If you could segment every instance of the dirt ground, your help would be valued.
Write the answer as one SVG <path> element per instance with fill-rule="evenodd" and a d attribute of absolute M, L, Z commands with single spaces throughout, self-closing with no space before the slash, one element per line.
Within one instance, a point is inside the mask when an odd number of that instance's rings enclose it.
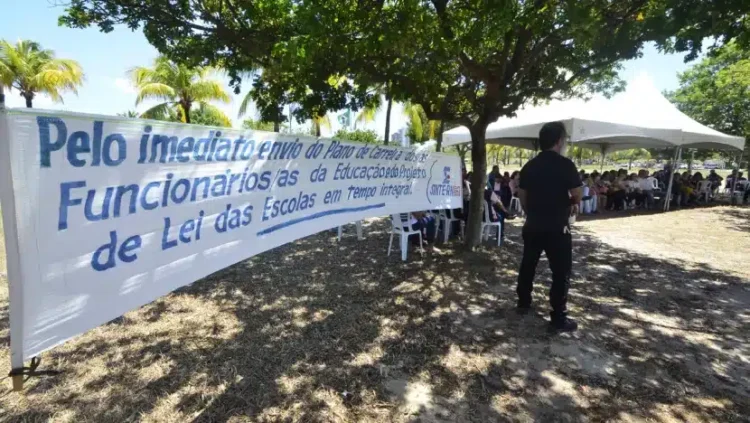
<path fill-rule="evenodd" d="M 575 230 L 574 276 L 570 296 L 571 312 L 581 323 L 578 333 L 555 336 L 546 334 L 546 284 L 550 274 L 542 260 L 535 297 L 538 314 L 522 317 L 514 314 L 515 282 L 521 252 L 519 220 L 510 224 L 508 242 L 499 248 L 488 245 L 474 254 L 463 253 L 454 242 L 422 258 L 413 251 L 406 263 L 385 254 L 388 240 L 386 220 L 377 219 L 366 222 L 364 242 L 349 232 L 339 244 L 330 230 L 250 259 L 156 301 L 42 355 L 42 367 L 64 370 L 62 376 L 30 379 L 23 394 L 11 392 L 8 378 L 0 389 L 0 420 L 38 422 L 187 422 L 558 422 L 737 422 L 750 421 L 750 209 L 719 207 L 640 216 L 605 215 L 577 223 Z M 7 283 L 0 283 L 0 373 L 9 372 Z"/>

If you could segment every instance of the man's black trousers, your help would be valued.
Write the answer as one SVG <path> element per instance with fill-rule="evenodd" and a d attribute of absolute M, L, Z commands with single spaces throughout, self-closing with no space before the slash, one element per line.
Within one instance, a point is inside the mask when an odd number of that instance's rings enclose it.
<path fill-rule="evenodd" d="M 572 266 L 572 239 L 569 229 L 565 228 L 557 231 L 536 231 L 524 228 L 523 232 L 524 250 L 518 281 L 517 292 L 519 300 L 518 307 L 527 307 L 531 305 L 532 299 L 533 282 L 540 255 L 544 251 L 547 257 L 552 274 L 552 283 L 549 296 L 552 309 L 551 317 L 553 321 L 560 321 L 565 319 L 567 310 L 566 306 Z"/>

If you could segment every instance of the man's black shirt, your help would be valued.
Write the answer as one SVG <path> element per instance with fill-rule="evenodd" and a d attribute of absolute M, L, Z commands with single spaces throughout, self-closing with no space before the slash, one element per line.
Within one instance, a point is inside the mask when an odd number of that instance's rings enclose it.
<path fill-rule="evenodd" d="M 568 191 L 583 186 L 574 162 L 552 150 L 542 152 L 525 164 L 520 174 L 519 188 L 525 191 L 527 196 L 525 230 L 536 231 L 562 231 L 567 224 L 570 214 L 571 201 Z"/>

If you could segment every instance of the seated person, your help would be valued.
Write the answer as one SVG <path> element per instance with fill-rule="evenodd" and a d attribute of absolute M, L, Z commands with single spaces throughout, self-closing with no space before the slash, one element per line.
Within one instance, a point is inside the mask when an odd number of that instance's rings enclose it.
<path fill-rule="evenodd" d="M 462 166 L 462 197 L 463 209 L 453 209 L 453 217 L 466 221 L 468 216 L 469 205 L 471 194 L 471 185 L 469 181 L 469 175 L 466 170 L 466 168 Z"/>
<path fill-rule="evenodd" d="M 613 210 L 622 210 L 625 204 L 627 197 L 627 189 L 625 184 L 626 176 L 623 172 L 616 174 L 613 171 L 610 175 L 611 184 L 608 193 L 608 209 Z"/>
<path fill-rule="evenodd" d="M 720 188 L 723 178 L 719 175 L 717 174 L 715 170 L 711 170 L 709 174 L 706 179 L 710 181 L 711 181 L 711 188 L 713 192 L 719 188 Z"/>
<path fill-rule="evenodd" d="M 583 195 L 581 204 L 579 208 L 583 214 L 597 213 L 598 199 L 598 190 L 594 183 L 591 175 L 583 175 L 586 177 L 582 180 L 583 182 Z"/>
<path fill-rule="evenodd" d="M 681 192 L 683 195 L 683 204 L 686 205 L 693 203 L 697 201 L 697 195 L 696 186 L 691 177 L 689 172 L 685 172 L 680 176 L 681 182 Z"/>
<path fill-rule="evenodd" d="M 504 221 L 506 217 L 512 218 L 512 216 L 495 193 L 488 189 L 489 190 L 485 190 L 485 207 L 489 207 L 489 214 L 490 222 L 500 222 L 501 226 L 501 236 L 504 236 Z"/>
<path fill-rule="evenodd" d="M 516 198 L 518 190 L 519 187 L 520 173 L 519 171 L 515 171 L 511 174 L 510 178 L 509 187 L 510 187 L 512 196 Z"/>
<path fill-rule="evenodd" d="M 672 196 L 676 206 L 681 206 L 681 200 L 684 195 L 682 178 L 679 173 L 675 173 L 673 177 L 672 190 Z"/>
<path fill-rule="evenodd" d="M 608 189 L 607 183 L 603 182 L 603 177 L 596 174 L 593 178 L 593 184 L 595 188 L 598 202 L 597 206 L 597 210 L 606 210 L 607 204 L 607 195 Z"/>
<path fill-rule="evenodd" d="M 512 198 L 512 191 L 510 187 L 510 180 L 503 177 L 502 180 L 499 192 L 495 191 L 495 194 L 498 195 L 504 206 L 510 207 L 510 203 Z"/>
<path fill-rule="evenodd" d="M 437 232 L 437 222 L 434 216 L 425 212 L 412 212 L 410 221 L 411 229 L 413 230 L 422 232 L 423 240 L 429 245 L 434 244 Z M 414 245 L 419 245 L 419 238 L 415 236 L 411 236 L 410 239 Z"/>
<path fill-rule="evenodd" d="M 497 165 L 492 166 L 492 170 L 488 176 L 487 186 L 499 195 L 499 193 L 502 181 L 502 176 Z"/>
<path fill-rule="evenodd" d="M 652 207 L 654 202 L 654 185 L 655 177 L 649 176 L 649 172 L 646 170 L 640 170 L 639 173 L 638 183 L 638 187 L 643 196 L 642 200 L 644 205 L 647 209 Z"/>

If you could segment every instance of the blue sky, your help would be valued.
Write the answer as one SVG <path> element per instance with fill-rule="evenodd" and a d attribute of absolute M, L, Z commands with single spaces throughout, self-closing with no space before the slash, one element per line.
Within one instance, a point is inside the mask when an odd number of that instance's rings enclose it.
<path fill-rule="evenodd" d="M 57 26 L 57 18 L 64 10 L 48 0 L 0 0 L 0 8 L 6 17 L 0 27 L 0 38 L 14 42 L 19 39 L 30 39 L 41 43 L 43 47 L 54 50 L 58 56 L 77 60 L 82 66 L 86 75 L 85 85 L 80 89 L 78 95 L 70 93 L 64 95 L 64 104 L 57 104 L 42 96 L 35 98 L 34 107 L 65 110 L 110 115 L 135 109 L 135 92 L 126 77 L 126 71 L 132 67 L 150 65 L 158 52 L 150 45 L 140 31 L 132 32 L 124 27 L 107 34 L 100 33 L 96 28 L 82 29 L 71 29 Z M 676 74 L 688 68 L 680 55 L 662 55 L 651 46 L 646 46 L 643 58 L 627 62 L 621 76 L 626 81 L 646 72 L 659 90 L 674 89 L 678 84 Z M 231 104 L 225 105 L 217 104 L 234 120 L 236 127 L 242 120 L 237 118 L 238 107 L 244 94 L 244 89 L 242 94 L 234 96 Z M 401 105 L 395 105 L 392 112 L 392 132 L 406 125 Z M 6 94 L 9 107 L 24 107 L 24 101 L 15 91 Z M 382 111 L 368 127 L 382 133 L 384 129 L 384 114 Z M 332 118 L 333 131 L 337 129 L 338 123 Z M 138 106 L 137 110 L 144 111 L 148 104 Z M 255 113 L 254 108 L 250 113 L 251 118 Z"/>

